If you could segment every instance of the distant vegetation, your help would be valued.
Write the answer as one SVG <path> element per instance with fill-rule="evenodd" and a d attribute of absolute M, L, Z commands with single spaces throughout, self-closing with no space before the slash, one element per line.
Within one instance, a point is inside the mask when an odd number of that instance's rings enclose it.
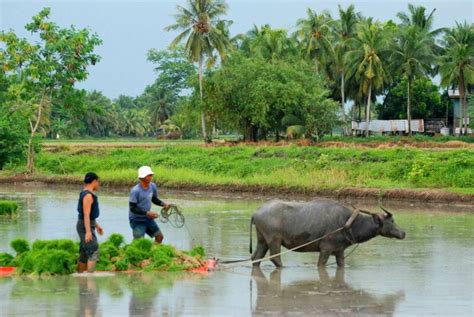
<path fill-rule="evenodd" d="M 80 180 L 86 171 L 93 170 L 103 176 L 102 180 L 103 184 L 130 185 L 136 181 L 136 168 L 142 165 L 149 165 L 155 170 L 157 183 L 164 186 L 192 185 L 203 189 L 207 186 L 228 186 L 247 188 L 256 187 L 266 191 L 272 188 L 300 191 L 324 189 L 337 190 L 350 187 L 387 189 L 402 188 L 414 189 L 427 188 L 474 194 L 474 157 L 472 149 L 440 149 L 432 150 L 400 147 L 390 148 L 349 147 L 345 148 L 297 146 L 260 146 L 246 145 L 202 147 L 203 146 L 170 144 L 155 148 L 74 148 L 53 148 L 52 152 L 44 151 L 39 154 L 37 163 L 38 175 L 55 178 L 58 183 L 74 179 Z"/>
<path fill-rule="evenodd" d="M 102 40 L 89 29 L 63 28 L 50 20 L 50 9 L 44 9 L 25 26 L 26 30 L 39 36 L 34 44 L 11 31 L 0 31 L 0 166 L 21 164 L 27 160 L 27 171 L 33 172 L 35 154 L 40 150 L 42 137 L 56 138 L 97 137 L 136 137 L 159 134 L 164 138 L 202 138 L 208 142 L 217 134 L 237 134 L 247 141 L 287 138 L 304 138 L 316 140 L 340 126 L 345 133 L 349 130 L 351 120 L 366 120 L 370 118 L 393 119 L 445 117 L 452 112 L 446 93 L 440 94 L 441 88 L 459 88 L 462 118 L 469 115 L 469 88 L 474 82 L 474 26 L 468 22 L 457 22 L 454 27 L 434 29 L 435 11 L 428 12 L 424 7 L 409 5 L 407 11 L 397 13 L 393 20 L 378 21 L 357 11 L 353 5 L 340 7 L 335 18 L 325 11 L 317 12 L 308 8 L 306 15 L 295 21 L 294 32 L 273 28 L 269 25 L 255 26 L 245 34 L 230 34 L 231 21 L 225 19 L 228 7 L 223 0 L 190 0 L 185 7 L 177 6 L 176 22 L 165 29 L 171 32 L 179 31 L 167 50 L 159 51 L 150 48 L 147 59 L 155 65 L 156 79 L 138 96 L 121 96 L 111 101 L 99 91 L 85 91 L 77 88 L 75 83 L 86 80 L 89 70 L 101 59 L 95 52 Z M 440 88 L 430 80 L 438 74 L 442 80 Z M 343 106 L 350 100 L 353 105 L 348 113 Z M 378 104 L 377 96 L 386 97 Z"/>

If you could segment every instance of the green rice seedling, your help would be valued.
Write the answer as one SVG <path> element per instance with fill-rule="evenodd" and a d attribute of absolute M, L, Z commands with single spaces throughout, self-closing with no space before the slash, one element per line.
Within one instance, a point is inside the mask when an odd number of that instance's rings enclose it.
<path fill-rule="evenodd" d="M 108 241 L 112 243 L 116 248 L 119 248 L 124 242 L 124 237 L 122 235 L 114 233 L 109 236 Z"/>
<path fill-rule="evenodd" d="M 11 266 L 13 264 L 13 260 L 14 258 L 11 254 L 3 252 L 1 253 L 0 254 L 0 266 Z"/>
<path fill-rule="evenodd" d="M 19 210 L 19 206 L 17 202 L 10 200 L 0 200 L 0 216 L 13 216 L 17 214 Z"/>
<path fill-rule="evenodd" d="M 10 244 L 11 246 L 15 251 L 17 255 L 19 255 L 30 250 L 30 247 L 28 241 L 24 240 L 26 239 L 18 239 L 12 240 Z"/>
<path fill-rule="evenodd" d="M 80 251 L 79 250 L 78 246 L 74 241 L 66 239 L 57 239 L 53 240 L 36 240 L 32 245 L 32 250 L 34 251 L 45 250 L 62 250 L 67 252 L 71 254 L 76 254 Z"/>
<path fill-rule="evenodd" d="M 205 256 L 205 249 L 200 245 L 198 245 L 189 252 L 190 255 L 194 257 L 200 256 L 198 257 L 204 258 Z"/>
<path fill-rule="evenodd" d="M 56 249 L 45 248 L 41 249 L 38 249 L 27 251 L 21 254 L 14 259 L 13 263 L 17 268 L 19 273 L 36 273 L 40 275 L 43 274 L 68 274 L 73 273 L 76 269 L 77 259 L 77 255 L 66 250 Z"/>

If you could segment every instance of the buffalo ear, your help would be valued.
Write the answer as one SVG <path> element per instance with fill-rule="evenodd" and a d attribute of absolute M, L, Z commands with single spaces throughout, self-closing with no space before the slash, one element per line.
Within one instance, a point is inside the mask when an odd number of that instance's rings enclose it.
<path fill-rule="evenodd" d="M 379 216 L 381 215 L 376 214 L 372 214 L 372 216 L 375 222 L 376 223 L 380 225 L 381 225 L 383 221 L 381 217 Z"/>

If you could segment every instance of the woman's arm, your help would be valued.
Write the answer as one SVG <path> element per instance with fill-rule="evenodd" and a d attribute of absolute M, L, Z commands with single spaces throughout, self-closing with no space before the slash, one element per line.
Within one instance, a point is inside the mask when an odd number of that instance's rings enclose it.
<path fill-rule="evenodd" d="M 92 235 L 90 222 L 90 218 L 91 208 L 93 201 L 92 195 L 90 194 L 86 194 L 83 199 L 83 208 L 84 224 L 86 233 L 85 238 L 85 242 L 89 242 L 92 241 Z"/>

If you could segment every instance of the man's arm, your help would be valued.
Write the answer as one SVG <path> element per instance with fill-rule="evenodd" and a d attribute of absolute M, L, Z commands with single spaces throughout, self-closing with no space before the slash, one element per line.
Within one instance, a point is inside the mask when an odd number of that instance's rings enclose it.
<path fill-rule="evenodd" d="M 167 208 L 168 205 L 164 202 L 158 198 L 158 193 L 156 187 L 157 186 L 154 186 L 153 191 L 152 199 L 151 200 L 153 204 L 166 208 Z"/>
<path fill-rule="evenodd" d="M 144 211 L 138 207 L 138 204 L 133 202 L 129 202 L 129 207 L 131 212 L 135 214 L 142 215 L 146 215 L 147 213 L 147 211 Z"/>
<path fill-rule="evenodd" d="M 161 200 L 156 196 L 153 196 L 152 198 L 152 202 L 156 205 L 163 207 L 166 206 L 166 203 Z"/>

